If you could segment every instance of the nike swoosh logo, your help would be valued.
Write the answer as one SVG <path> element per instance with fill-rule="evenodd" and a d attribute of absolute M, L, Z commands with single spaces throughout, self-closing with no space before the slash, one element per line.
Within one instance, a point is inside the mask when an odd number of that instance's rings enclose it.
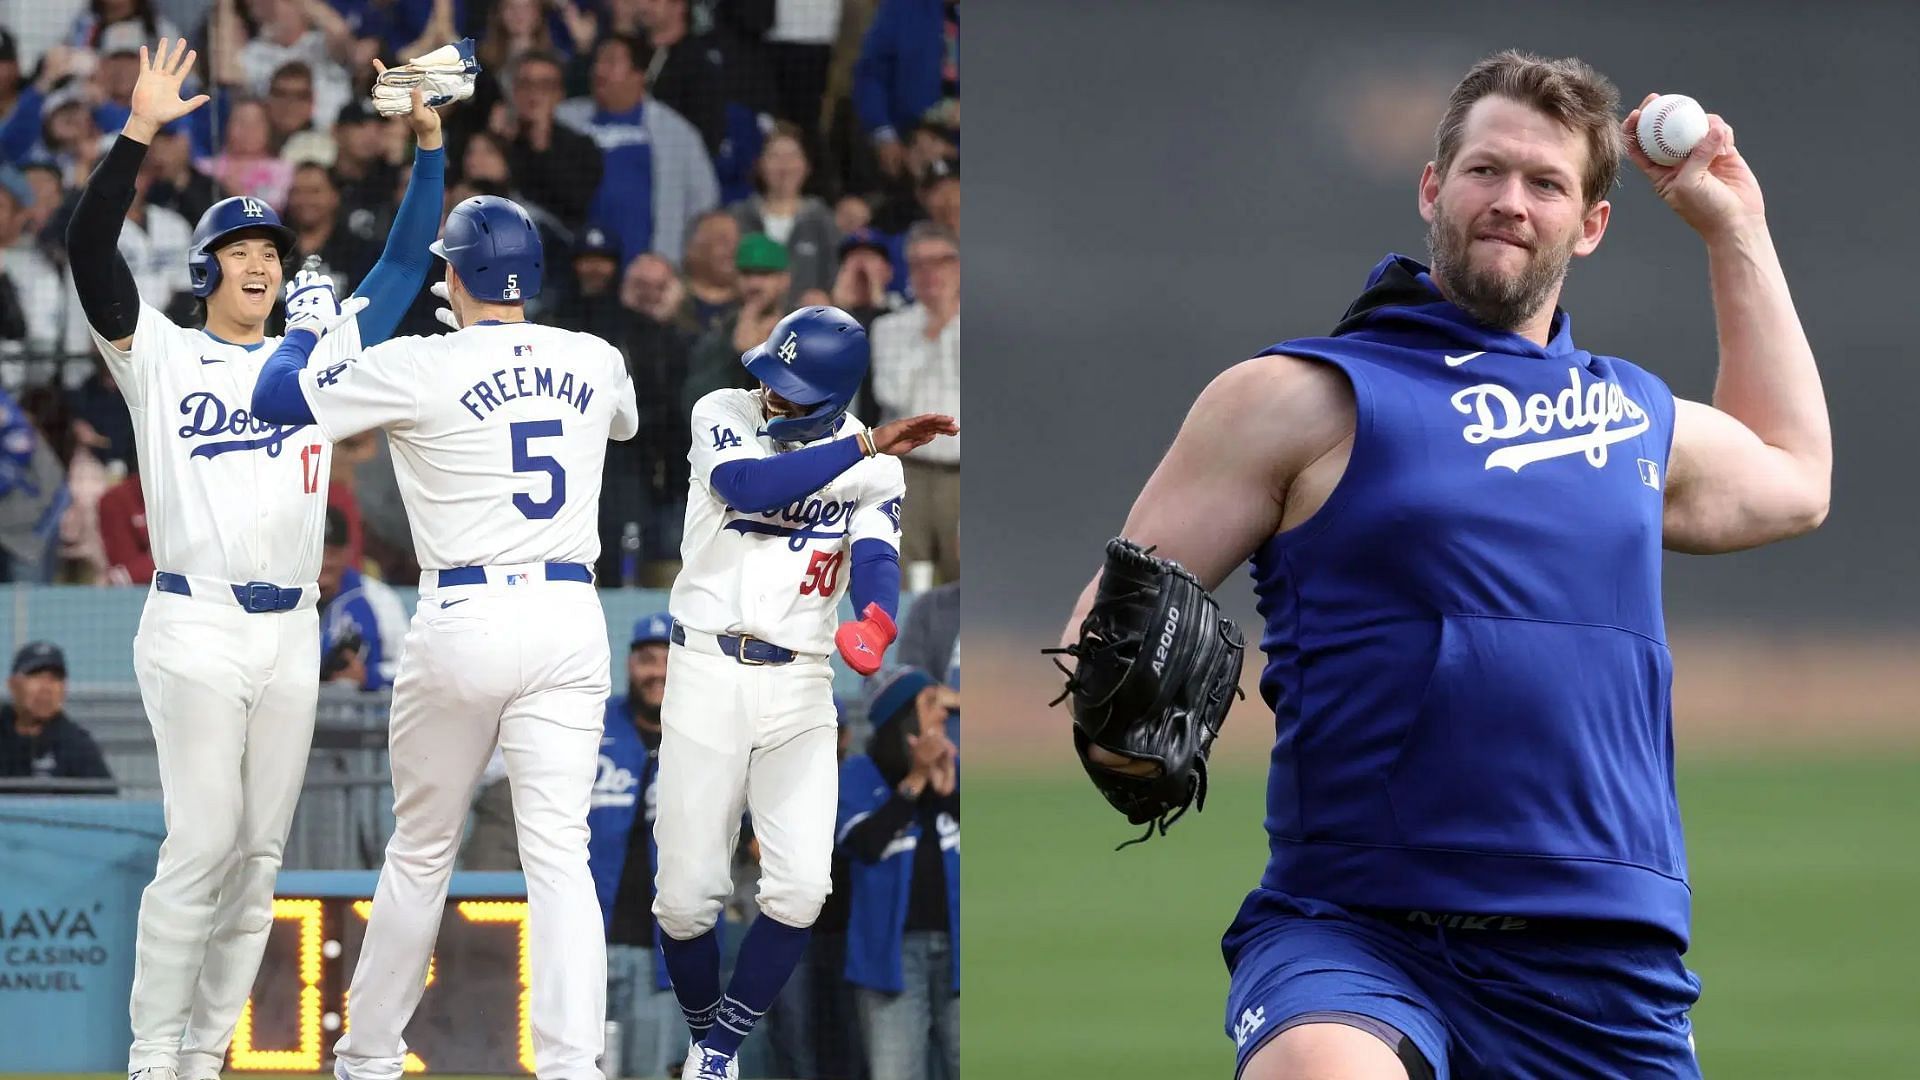
<path fill-rule="evenodd" d="M 1605 447 L 1632 439 L 1648 430 L 1651 418 L 1643 417 L 1630 427 L 1597 430 L 1573 436 L 1504 447 L 1489 454 L 1485 463 L 1486 471 L 1504 467 L 1516 472 L 1528 464 L 1559 457 L 1585 452 L 1596 466 L 1604 464 L 1606 459 Z"/>
<path fill-rule="evenodd" d="M 210 359 L 202 356 L 199 361 L 204 365 L 220 363 L 224 363 L 224 358 L 218 358 Z"/>
<path fill-rule="evenodd" d="M 1478 351 L 1458 356 L 1448 355 L 1444 357 L 1445 362 L 1448 367 L 1457 367 L 1477 357 L 1485 355 L 1484 351 Z"/>
<path fill-rule="evenodd" d="M 444 601 L 440 605 L 442 609 L 446 609 L 461 603 L 467 602 L 468 597 L 463 599 Z"/>

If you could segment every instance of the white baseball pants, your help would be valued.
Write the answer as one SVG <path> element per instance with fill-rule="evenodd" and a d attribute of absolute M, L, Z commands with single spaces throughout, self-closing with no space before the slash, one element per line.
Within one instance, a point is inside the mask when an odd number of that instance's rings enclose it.
<path fill-rule="evenodd" d="M 825 657 L 803 656 L 786 665 L 745 665 L 717 651 L 708 636 L 687 630 L 688 644 L 671 647 L 663 708 L 655 835 L 659 850 L 654 911 L 663 932 L 679 941 L 693 938 L 715 925 L 731 888 L 731 858 L 738 841 L 743 809 L 750 809 L 761 854 L 758 909 L 792 927 L 811 927 L 831 887 L 831 863 L 838 777 L 836 712 L 832 694 L 833 672 Z"/>
<path fill-rule="evenodd" d="M 337 1068 L 354 1080 L 399 1080 L 406 1049 L 401 1035 L 422 996 L 456 855 L 478 780 L 497 742 L 506 761 L 522 865 L 528 885 L 531 1018 L 536 1074 L 542 1080 L 602 1080 L 597 1061 L 604 1044 L 606 963 L 603 921 L 589 869 L 587 817 L 610 685 L 607 625 L 593 584 L 545 580 L 538 567 L 490 567 L 485 584 L 422 587 L 394 690 L 390 742 L 396 820 L 349 993 L 347 1033 L 336 1045 Z"/>
<path fill-rule="evenodd" d="M 315 717 L 319 669 L 318 617 L 312 606 L 276 613 L 249 613 L 220 595 L 189 597 L 155 591 L 148 597 L 134 641 L 135 671 L 155 738 L 167 833 L 154 876 L 140 903 L 130 1015 L 133 1035 L 128 1068 L 176 1067 L 184 1080 L 217 1077 L 238 1018 L 253 987 L 272 921 L 273 887 L 307 765 Z"/>

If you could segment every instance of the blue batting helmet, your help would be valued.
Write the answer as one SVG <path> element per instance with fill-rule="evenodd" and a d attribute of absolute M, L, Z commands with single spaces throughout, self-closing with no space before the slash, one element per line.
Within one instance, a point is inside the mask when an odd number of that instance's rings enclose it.
<path fill-rule="evenodd" d="M 249 234 L 261 235 L 273 242 L 283 262 L 295 249 L 295 234 L 283 225 L 277 213 L 263 200 L 249 196 L 236 196 L 217 201 L 200 217 L 192 236 L 188 254 L 188 266 L 192 293 L 197 297 L 205 298 L 217 290 L 221 277 L 216 253 L 220 248 Z"/>
<path fill-rule="evenodd" d="M 766 425 L 768 435 L 782 442 L 807 442 L 830 433 L 852 402 L 868 371 L 869 347 L 866 332 L 856 319 L 836 307 L 814 306 L 795 311 L 778 322 L 766 342 L 743 353 L 741 361 L 754 377 L 791 403 L 809 408 L 803 416 L 775 418 Z"/>
<path fill-rule="evenodd" d="M 488 194 L 465 199 L 449 213 L 441 238 L 430 245 L 430 250 L 454 267 L 466 292 L 480 300 L 498 303 L 525 301 L 540 293 L 544 248 L 537 228 L 525 209 L 508 199 Z"/>

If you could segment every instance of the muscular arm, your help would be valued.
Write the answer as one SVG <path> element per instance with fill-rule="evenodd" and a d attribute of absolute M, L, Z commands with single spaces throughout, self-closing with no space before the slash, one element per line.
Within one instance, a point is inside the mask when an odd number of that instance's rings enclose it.
<path fill-rule="evenodd" d="M 1705 554 L 1745 549 L 1809 532 L 1823 521 L 1828 510 L 1832 461 L 1831 435 L 1821 380 L 1764 220 L 1708 240 L 1710 275 L 1721 361 L 1712 405 L 1677 400 L 1664 518 L 1664 543 L 1671 550 Z"/>
<path fill-rule="evenodd" d="M 1174 442 L 1134 503 L 1120 534 L 1189 569 L 1211 591 L 1282 526 L 1289 486 L 1309 464 L 1340 445 L 1352 432 L 1351 388 L 1337 371 L 1313 361 L 1280 355 L 1245 361 L 1218 376 L 1197 398 Z M 1075 642 L 1099 584 L 1098 573 L 1081 593 L 1065 628 L 1061 644 Z"/>
<path fill-rule="evenodd" d="M 723 462 L 713 468 L 709 480 L 713 489 L 735 509 L 751 513 L 761 513 L 785 506 L 818 490 L 864 458 L 859 442 L 852 438 L 841 438 L 764 458 L 737 459 Z"/>

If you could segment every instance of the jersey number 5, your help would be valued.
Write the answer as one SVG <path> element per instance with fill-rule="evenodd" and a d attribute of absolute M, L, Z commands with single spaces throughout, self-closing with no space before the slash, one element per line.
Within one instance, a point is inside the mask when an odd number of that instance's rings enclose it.
<path fill-rule="evenodd" d="M 813 550 L 800 590 L 801 595 L 817 594 L 823 596 L 832 596 L 837 586 L 839 573 L 844 557 L 843 553 L 838 551 L 829 552 Z"/>
<path fill-rule="evenodd" d="M 510 425 L 514 469 L 517 473 L 544 472 L 551 478 L 549 498 L 536 503 L 527 493 L 515 493 L 512 504 L 528 519 L 542 520 L 552 519 L 564 503 L 566 495 L 566 477 L 564 469 L 556 459 L 548 456 L 531 454 L 528 446 L 532 439 L 562 435 L 562 422 L 558 419 L 516 422 Z"/>

